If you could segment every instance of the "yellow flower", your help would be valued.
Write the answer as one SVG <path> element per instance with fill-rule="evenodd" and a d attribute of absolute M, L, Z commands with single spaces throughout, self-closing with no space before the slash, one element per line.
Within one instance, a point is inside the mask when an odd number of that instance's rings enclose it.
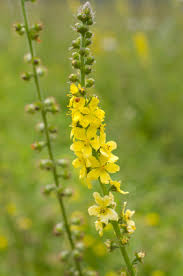
<path fill-rule="evenodd" d="M 101 197 L 99 193 L 95 192 L 93 194 L 95 200 L 98 205 L 94 205 L 89 208 L 88 211 L 90 216 L 97 216 L 101 223 L 108 224 L 109 220 L 117 221 L 118 219 L 118 215 L 115 211 L 114 209 L 116 205 L 116 204 L 114 201 L 114 197 L 112 193 L 110 191 L 109 195 L 107 195 L 103 197 Z M 111 207 L 113 208 L 110 208 Z"/>
<path fill-rule="evenodd" d="M 122 217 L 124 221 L 125 224 L 124 224 L 126 227 L 127 232 L 130 234 L 132 234 L 136 229 L 135 222 L 130 218 L 134 215 L 135 211 L 130 211 L 132 210 L 128 209 L 125 211 L 125 209 L 127 204 L 128 203 L 124 202 L 124 206 L 122 212 Z"/>
<path fill-rule="evenodd" d="M 144 63 L 147 63 L 149 60 L 149 50 L 148 41 L 146 36 L 143 32 L 139 32 L 135 34 L 133 40 L 134 38 L 134 42 L 136 49 L 136 50 L 139 56 Z"/>
<path fill-rule="evenodd" d="M 70 149 L 75 152 L 80 152 L 83 154 L 84 158 L 88 158 L 88 157 L 92 156 L 92 149 L 93 147 L 96 151 L 98 150 L 100 146 L 98 136 L 96 136 L 96 133 L 97 129 L 92 127 L 89 127 L 87 130 L 80 128 L 80 130 L 78 130 L 79 128 L 77 127 L 75 128 L 74 137 L 76 132 L 77 137 L 76 138 L 81 141 L 76 141 L 71 145 Z"/>
<path fill-rule="evenodd" d="M 95 220 L 95 225 L 96 229 L 99 233 L 100 236 L 103 236 L 103 229 L 105 225 L 99 220 L 97 220 L 96 222 Z"/>
<path fill-rule="evenodd" d="M 77 158 L 75 160 L 74 159 L 72 163 L 75 169 L 76 168 L 80 168 L 80 179 L 86 178 L 87 174 L 87 168 L 91 167 L 95 167 L 98 163 L 97 159 L 93 156 L 91 156 L 88 158 L 84 158 L 82 153 L 78 152 L 75 154 L 77 154 Z M 91 187 L 90 185 L 89 188 Z"/>
<path fill-rule="evenodd" d="M 115 181 L 111 180 L 110 182 L 111 186 L 115 188 L 116 191 L 124 195 L 127 194 L 128 194 L 128 192 L 124 192 L 124 191 L 120 189 L 121 182 L 117 181 Z"/>
<path fill-rule="evenodd" d="M 0 235 L 0 250 L 5 250 L 6 249 L 8 245 L 8 241 L 6 237 L 2 235 Z"/>
<path fill-rule="evenodd" d="M 165 276 L 165 272 L 160 270 L 155 270 L 154 272 L 153 270 L 152 276 Z"/>
<path fill-rule="evenodd" d="M 99 178 L 100 178 L 100 180 L 103 184 L 107 184 L 111 181 L 111 177 L 110 177 L 109 173 L 115 173 L 119 171 L 120 169 L 120 167 L 112 162 L 111 164 L 110 162 L 111 160 L 101 155 L 102 156 L 99 156 L 98 166 L 90 171 L 87 176 L 87 181 L 89 184 L 91 180 L 95 180 Z"/>
<path fill-rule="evenodd" d="M 72 95 L 75 95 L 79 93 L 79 92 L 83 92 L 84 89 L 82 88 L 80 84 L 77 86 L 75 85 L 77 84 L 72 83 L 70 86 L 70 91 Z"/>
<path fill-rule="evenodd" d="M 27 230 L 31 228 L 32 224 L 32 220 L 28 218 L 24 217 L 20 218 L 18 220 L 18 225 L 21 230 Z"/>
<path fill-rule="evenodd" d="M 117 146 L 116 142 L 112 141 L 110 141 L 106 143 L 106 135 L 104 126 L 103 124 L 100 128 L 100 152 L 102 155 L 106 157 L 110 157 L 111 155 L 111 151 L 115 150 L 117 147 Z M 118 159 L 117 157 L 117 159 L 116 162 Z"/>

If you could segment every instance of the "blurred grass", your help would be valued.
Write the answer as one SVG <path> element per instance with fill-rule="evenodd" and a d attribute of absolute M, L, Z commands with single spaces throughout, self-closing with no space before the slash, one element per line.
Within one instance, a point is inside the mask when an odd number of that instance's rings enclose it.
<path fill-rule="evenodd" d="M 180 215 L 183 207 L 182 197 L 183 189 L 182 183 L 183 175 L 183 126 L 182 122 L 183 112 L 182 104 L 183 46 L 183 31 L 182 6 L 180 1 L 169 1 L 166 6 L 161 4 L 157 7 L 148 1 L 138 9 L 131 5 L 126 1 L 115 0 L 97 5 L 97 23 L 95 27 L 94 51 L 97 62 L 95 67 L 96 87 L 94 93 L 100 96 L 102 105 L 106 112 L 108 139 L 115 139 L 118 144 L 117 154 L 120 158 L 121 171 L 120 176 L 124 183 L 124 189 L 130 192 L 128 199 L 130 208 L 136 209 L 137 231 L 132 240 L 130 250 L 143 249 L 147 252 L 144 265 L 139 267 L 139 275 L 150 276 L 179 276 L 183 274 L 182 220 Z M 51 181 L 49 174 L 40 173 L 34 164 L 39 157 L 32 152 L 29 145 L 40 137 L 35 132 L 35 125 L 40 119 L 26 115 L 24 111 L 24 105 L 35 100 L 35 93 L 33 84 L 22 83 L 18 75 L 27 68 L 23 63 L 23 53 L 27 52 L 26 41 L 16 36 L 11 27 L 14 22 L 19 21 L 21 16 L 18 2 L 3 0 L 0 5 L 1 24 L 0 29 L 0 122 L 1 126 L 0 145 L 0 188 L 1 221 L 0 236 L 0 276 L 21 275 L 31 276 L 48 275 L 62 275 L 62 266 L 57 259 L 57 254 L 61 248 L 63 241 L 52 236 L 53 225 L 60 220 L 59 210 L 54 198 L 43 198 L 40 188 Z M 66 116 L 68 100 L 66 96 L 68 88 L 67 78 L 71 71 L 68 48 L 73 38 L 71 26 L 75 20 L 72 14 L 73 3 L 77 6 L 77 0 L 64 3 L 55 0 L 51 3 L 42 1 L 30 7 L 31 19 L 41 19 L 44 23 L 45 29 L 42 35 L 42 43 L 36 48 L 48 68 L 48 76 L 41 82 L 45 95 L 54 95 L 61 105 L 62 113 L 55 120 L 60 130 L 55 149 L 56 156 L 74 158 L 69 151 L 69 129 L 70 119 Z M 85 260 L 88 266 L 95 268 L 102 275 L 119 268 L 118 252 L 108 256 L 87 214 L 87 208 L 93 200 L 91 192 L 78 182 L 77 172 L 73 172 L 71 185 L 75 185 L 77 192 L 74 198 L 67 205 L 69 215 L 76 209 L 84 211 L 87 249 Z M 110 232 L 105 236 L 110 236 Z"/>

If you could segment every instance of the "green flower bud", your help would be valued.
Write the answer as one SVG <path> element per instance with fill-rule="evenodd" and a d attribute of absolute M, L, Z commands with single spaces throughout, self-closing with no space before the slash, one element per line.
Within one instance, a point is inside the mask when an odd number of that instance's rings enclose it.
<path fill-rule="evenodd" d="M 88 39 L 92 38 L 93 34 L 91 31 L 87 31 L 89 32 L 86 32 L 85 37 Z"/>
<path fill-rule="evenodd" d="M 32 62 L 35 66 L 40 65 L 41 61 L 40 58 L 34 57 L 32 61 Z"/>
<path fill-rule="evenodd" d="M 53 192 L 55 189 L 55 185 L 53 184 L 50 184 L 46 185 L 43 189 L 43 191 L 42 191 L 44 195 L 50 195 L 52 191 Z"/>
<path fill-rule="evenodd" d="M 86 88 L 90 88 L 94 85 L 95 81 L 94 79 L 90 78 L 91 79 L 87 79 L 86 82 Z"/>
<path fill-rule="evenodd" d="M 73 229 L 72 232 L 73 237 L 77 240 L 81 240 L 83 238 L 84 234 L 84 233 L 79 230 L 75 229 Z"/>
<path fill-rule="evenodd" d="M 24 55 L 24 62 L 29 63 L 33 62 L 32 61 L 32 58 L 31 53 L 28 53 Z"/>
<path fill-rule="evenodd" d="M 112 252 L 113 251 L 117 248 L 119 248 L 119 246 L 114 242 L 108 239 L 108 241 L 107 239 L 104 243 L 108 251 L 108 252 Z"/>
<path fill-rule="evenodd" d="M 39 77 L 40 75 L 41 77 L 45 75 L 47 71 L 47 68 L 43 66 L 40 66 L 36 68 L 36 71 Z"/>
<path fill-rule="evenodd" d="M 143 251 L 138 251 L 140 252 L 136 252 L 135 255 L 136 258 L 133 260 L 133 264 L 137 264 L 138 262 L 143 263 L 143 260 L 145 256 L 145 252 Z"/>
<path fill-rule="evenodd" d="M 65 190 L 64 188 L 63 195 L 63 196 L 67 197 L 71 197 L 73 194 L 73 190 L 70 188 L 66 188 Z"/>
<path fill-rule="evenodd" d="M 80 225 L 81 223 L 81 218 L 77 217 L 75 217 L 71 219 L 71 224 L 76 225 Z"/>
<path fill-rule="evenodd" d="M 46 142 L 42 141 L 40 142 L 36 142 L 32 144 L 31 143 L 31 147 L 32 149 L 40 152 L 46 145 Z"/>
<path fill-rule="evenodd" d="M 90 39 L 86 39 L 85 42 L 85 47 L 86 47 L 92 44 L 92 40 Z"/>
<path fill-rule="evenodd" d="M 57 162 L 58 166 L 61 166 L 63 168 L 67 168 L 69 165 L 69 160 L 67 159 L 59 159 Z"/>
<path fill-rule="evenodd" d="M 89 18 L 86 22 L 87 25 L 93 25 L 94 23 L 93 19 L 91 18 Z"/>
<path fill-rule="evenodd" d="M 69 76 L 69 80 L 72 82 L 77 82 L 79 80 L 77 74 L 72 74 Z"/>
<path fill-rule="evenodd" d="M 40 103 L 36 103 L 34 104 L 29 104 L 25 106 L 25 110 L 27 113 L 34 114 L 35 112 L 40 110 L 41 108 L 41 104 Z"/>
<path fill-rule="evenodd" d="M 59 260 L 63 262 L 67 261 L 69 256 L 70 256 L 70 252 L 67 250 L 63 250 L 65 251 L 60 252 L 59 256 Z"/>
<path fill-rule="evenodd" d="M 51 96 L 51 97 L 46 98 L 44 101 L 44 105 L 45 107 L 49 107 L 53 106 L 56 102 L 55 98 Z"/>
<path fill-rule="evenodd" d="M 40 169 L 46 170 L 50 170 L 53 169 L 53 162 L 52 161 L 48 159 L 43 159 L 45 160 L 40 160 L 39 165 Z"/>
<path fill-rule="evenodd" d="M 83 242 L 77 242 L 76 247 L 78 251 L 82 252 L 85 248 L 85 246 Z"/>
<path fill-rule="evenodd" d="M 73 60 L 72 62 L 72 66 L 76 69 L 80 69 L 81 65 L 81 62 L 77 60 Z"/>
<path fill-rule="evenodd" d="M 88 27 L 87 26 L 80 23 L 76 23 L 75 26 L 75 27 L 77 31 L 78 32 L 84 35 L 88 30 Z"/>
<path fill-rule="evenodd" d="M 72 47 L 75 49 L 79 49 L 80 47 L 81 39 L 79 36 L 77 39 L 72 41 Z"/>
<path fill-rule="evenodd" d="M 79 60 L 80 58 L 79 54 L 77 53 L 79 52 L 75 52 L 72 54 L 72 58 L 75 60 Z"/>
<path fill-rule="evenodd" d="M 35 31 L 39 32 L 43 30 L 43 24 L 41 23 L 36 23 L 33 27 Z"/>
<path fill-rule="evenodd" d="M 59 236 L 63 234 L 64 232 L 64 227 L 63 223 L 59 223 L 56 225 L 55 226 L 53 230 L 53 232 L 55 236 Z"/>
<path fill-rule="evenodd" d="M 48 131 L 52 134 L 57 134 L 58 133 L 58 129 L 54 126 L 52 126 L 52 125 L 48 127 Z"/>
<path fill-rule="evenodd" d="M 85 72 L 87 75 L 91 73 L 92 69 L 91 66 L 87 65 L 85 67 Z"/>
<path fill-rule="evenodd" d="M 25 72 L 21 74 L 22 81 L 23 80 L 28 81 L 30 81 L 33 76 L 33 73 L 29 72 Z"/>
<path fill-rule="evenodd" d="M 45 129 L 44 124 L 45 123 L 41 122 L 36 125 L 36 130 L 42 133 L 44 130 Z"/>
<path fill-rule="evenodd" d="M 17 23 L 13 25 L 14 28 L 17 34 L 21 36 L 25 33 L 25 26 L 24 25 L 20 23 Z"/>
<path fill-rule="evenodd" d="M 86 60 L 86 64 L 88 65 L 92 65 L 94 63 L 95 59 L 93 56 L 88 56 Z"/>
<path fill-rule="evenodd" d="M 72 255 L 76 258 L 77 258 L 77 259 L 79 262 L 82 258 L 81 252 L 77 249 L 75 249 L 72 251 Z"/>

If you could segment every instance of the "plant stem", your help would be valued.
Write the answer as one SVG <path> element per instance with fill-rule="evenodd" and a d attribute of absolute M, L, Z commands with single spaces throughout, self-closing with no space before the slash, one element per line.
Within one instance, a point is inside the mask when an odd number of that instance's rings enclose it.
<path fill-rule="evenodd" d="M 120 251 L 125 262 L 128 270 L 128 275 L 131 276 L 135 276 L 135 273 L 130 261 L 130 260 L 126 251 L 126 249 L 121 243 L 121 235 L 119 227 L 117 223 L 115 222 L 113 222 L 112 225 L 117 238 L 118 243 Z M 85 72 L 84 67 L 85 63 L 84 56 L 81 56 L 81 65 L 80 72 L 81 86 L 84 87 L 85 87 Z M 108 193 L 106 187 L 99 181 L 102 189 L 103 195 L 107 195 Z M 81 39 L 81 47 L 83 47 L 84 49 L 85 43 L 85 38 L 82 34 Z"/>
<path fill-rule="evenodd" d="M 45 108 L 41 109 L 41 113 L 44 125 L 44 128 L 47 145 L 47 149 L 48 151 L 49 157 L 53 164 L 53 168 L 52 172 L 53 172 L 54 183 L 56 187 L 59 187 L 59 181 L 58 177 L 56 164 L 53 153 L 48 127 L 48 123 L 46 113 L 44 109 Z M 75 245 L 72 236 L 67 217 L 63 200 L 60 196 L 58 192 L 57 191 L 57 196 L 61 211 L 64 222 L 65 228 L 70 245 L 72 250 L 75 249 Z M 35 57 L 32 40 L 31 39 L 29 29 L 28 17 L 26 11 L 25 4 L 25 0 L 21 0 L 22 13 L 23 13 L 24 20 L 26 32 L 27 37 L 31 55 L 32 59 L 33 58 Z M 36 69 L 36 65 L 32 64 L 33 69 L 35 86 L 36 86 L 37 96 L 40 102 L 43 103 L 44 98 L 41 92 L 39 80 L 38 75 Z M 77 259 L 78 258 L 74 258 L 76 268 L 80 276 L 82 276 L 82 273 L 80 263 Z"/>
<path fill-rule="evenodd" d="M 121 240 L 121 235 L 119 227 L 117 223 L 118 222 L 112 221 L 111 223 L 112 225 L 117 238 L 117 240 L 119 247 L 121 253 L 126 264 L 128 271 L 128 275 L 131 276 L 135 276 L 135 272 L 133 267 L 131 263 L 125 247 L 125 246 L 122 245 Z M 99 179 L 99 181 L 100 185 L 103 193 L 103 195 L 108 195 L 107 189 L 106 188 L 104 183 L 103 185 Z"/>

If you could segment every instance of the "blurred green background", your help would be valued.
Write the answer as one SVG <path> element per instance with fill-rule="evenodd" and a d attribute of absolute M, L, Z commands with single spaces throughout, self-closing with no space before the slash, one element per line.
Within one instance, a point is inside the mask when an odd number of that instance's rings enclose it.
<path fill-rule="evenodd" d="M 123 188 L 131 193 L 127 200 L 130 208 L 136 210 L 135 218 L 137 229 L 131 241 L 129 250 L 132 257 L 135 250 L 144 249 L 146 253 L 145 264 L 138 267 L 140 276 L 182 276 L 183 272 L 182 214 L 183 174 L 183 52 L 183 1 L 148 1 L 106 0 L 92 3 L 97 11 L 96 24 L 93 29 L 95 33 L 93 49 L 97 61 L 94 73 L 96 80 L 95 93 L 100 96 L 102 105 L 106 112 L 106 116 L 108 139 L 116 140 L 118 144 L 117 154 L 121 168 L 120 176 L 123 182 Z M 14 34 L 12 26 L 14 22 L 21 22 L 20 1 L 0 0 L 0 123 L 1 127 L 0 144 L 0 222 L 0 276 L 18 276 L 63 275 L 64 264 L 58 261 L 58 254 L 65 245 L 63 240 L 52 235 L 53 226 L 61 220 L 59 210 L 55 197 L 48 198 L 42 195 L 41 188 L 52 181 L 49 174 L 40 172 L 36 165 L 37 159 L 47 157 L 46 152 L 40 155 L 32 152 L 30 144 L 39 139 L 39 135 L 35 132 L 35 124 L 40 121 L 39 116 L 30 116 L 25 114 L 24 105 L 35 101 L 35 91 L 33 83 L 23 83 L 18 75 L 29 67 L 23 63 L 23 55 L 28 52 L 25 37 L 21 38 Z M 66 116 L 68 99 L 66 95 L 68 90 L 68 76 L 72 70 L 69 59 L 70 55 L 68 49 L 75 35 L 71 27 L 75 21 L 73 14 L 79 5 L 79 0 L 55 1 L 40 0 L 37 4 L 28 5 L 31 22 L 43 21 L 45 28 L 41 37 L 42 43 L 37 45 L 37 53 L 48 68 L 48 75 L 40 82 L 45 95 L 56 97 L 61 106 L 61 113 L 54 118 L 55 124 L 59 126 L 59 135 L 54 146 L 55 154 L 58 158 L 66 157 L 72 160 L 73 156 L 69 149 L 70 118 Z M 86 266 L 93 268 L 102 276 L 115 276 L 121 265 L 118 252 L 108 255 L 102 242 L 94 228 L 93 219 L 88 218 L 87 209 L 93 202 L 92 193 L 78 181 L 78 173 L 71 168 L 72 180 L 63 182 L 65 186 L 75 186 L 75 193 L 73 198 L 65 202 L 69 216 L 75 211 L 82 211 L 85 218 L 84 230 L 86 234 L 84 240 L 87 247 L 85 257 Z M 109 231 L 104 235 L 103 240 L 113 234 Z M 122 197 L 121 202 L 127 199 Z"/>

